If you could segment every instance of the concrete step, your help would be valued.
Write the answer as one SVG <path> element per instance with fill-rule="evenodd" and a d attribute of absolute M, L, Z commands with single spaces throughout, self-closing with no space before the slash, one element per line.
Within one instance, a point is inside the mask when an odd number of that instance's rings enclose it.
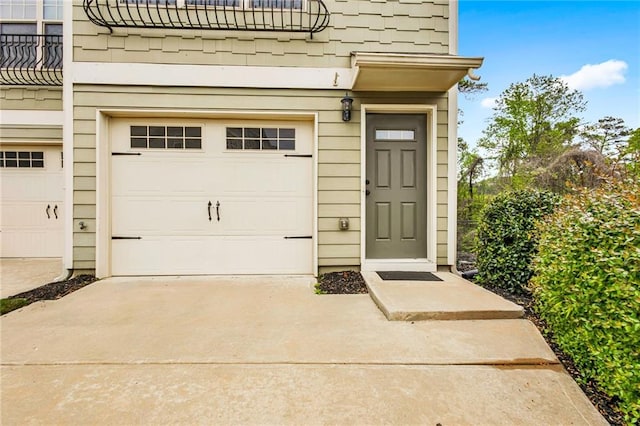
<path fill-rule="evenodd" d="M 443 281 L 406 281 L 382 280 L 376 272 L 361 272 L 369 289 L 369 294 L 388 320 L 397 321 L 442 320 L 514 319 L 523 317 L 523 308 L 452 273 L 444 272 L 433 273 Z"/>

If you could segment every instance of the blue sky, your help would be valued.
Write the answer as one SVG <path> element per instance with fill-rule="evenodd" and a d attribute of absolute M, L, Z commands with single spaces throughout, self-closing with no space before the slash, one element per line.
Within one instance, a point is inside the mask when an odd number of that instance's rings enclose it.
<path fill-rule="evenodd" d="M 587 101 L 587 110 L 579 115 L 584 121 L 593 122 L 608 115 L 624 119 L 628 126 L 634 128 L 640 127 L 640 0 L 614 1 L 503 1 L 459 0 L 459 54 L 463 56 L 484 56 L 484 65 L 474 72 L 489 84 L 489 91 L 475 96 L 470 100 L 460 97 L 460 108 L 464 111 L 463 122 L 458 134 L 472 145 L 476 144 L 492 113 L 490 102 L 512 83 L 523 81 L 534 74 L 566 77 L 569 85 L 582 91 Z"/>

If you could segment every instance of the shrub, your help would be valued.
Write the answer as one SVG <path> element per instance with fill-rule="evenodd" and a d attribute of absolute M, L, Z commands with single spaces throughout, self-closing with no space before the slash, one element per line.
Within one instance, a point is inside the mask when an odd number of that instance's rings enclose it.
<path fill-rule="evenodd" d="M 476 247 L 477 263 L 479 272 L 475 279 L 481 284 L 490 284 L 504 289 L 516 294 L 526 292 L 528 283 L 532 274 L 530 264 L 536 248 L 536 238 L 534 234 L 535 222 L 542 217 L 552 212 L 559 199 L 557 195 L 550 193 L 531 190 L 522 190 L 501 194 L 497 196 L 482 210 L 477 230 Z"/>
<path fill-rule="evenodd" d="M 587 380 L 594 379 L 607 394 L 619 398 L 621 409 L 628 423 L 640 422 L 640 180 L 612 183 L 593 191 L 583 190 L 565 199 L 555 212 L 540 224 L 539 252 L 534 262 L 535 277 L 531 280 L 537 310 L 546 321 L 558 344 L 572 358 Z"/>

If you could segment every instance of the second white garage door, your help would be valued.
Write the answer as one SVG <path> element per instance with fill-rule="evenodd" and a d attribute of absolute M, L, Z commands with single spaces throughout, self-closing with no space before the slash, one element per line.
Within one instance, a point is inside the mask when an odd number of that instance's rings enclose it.
<path fill-rule="evenodd" d="M 312 125 L 303 122 L 201 121 L 136 119 L 115 121 L 112 126 L 111 187 L 111 240 L 112 275 L 253 274 L 313 274 L 313 184 Z"/>
<path fill-rule="evenodd" d="M 63 252 L 63 195 L 62 146 L 14 146 L 0 146 L 0 257 L 61 257 Z"/>

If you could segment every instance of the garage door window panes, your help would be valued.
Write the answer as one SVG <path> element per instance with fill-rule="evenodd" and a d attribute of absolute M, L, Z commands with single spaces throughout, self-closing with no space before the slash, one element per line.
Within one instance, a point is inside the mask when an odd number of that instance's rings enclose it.
<path fill-rule="evenodd" d="M 260 150 L 264 151 L 295 150 L 295 129 L 287 128 L 263 128 L 249 127 L 245 128 L 235 127 L 228 127 L 226 130 L 227 144 L 227 150 L 238 150 L 253 151 Z"/>
<path fill-rule="evenodd" d="M 201 149 L 202 145 L 202 131 L 201 127 L 184 126 L 130 126 L 131 148 L 140 149 L 169 149 L 173 150 L 194 149 Z"/>
<path fill-rule="evenodd" d="M 7 168 L 44 168 L 44 153 L 42 152 L 9 151 L 0 151 L 0 167 Z"/>

